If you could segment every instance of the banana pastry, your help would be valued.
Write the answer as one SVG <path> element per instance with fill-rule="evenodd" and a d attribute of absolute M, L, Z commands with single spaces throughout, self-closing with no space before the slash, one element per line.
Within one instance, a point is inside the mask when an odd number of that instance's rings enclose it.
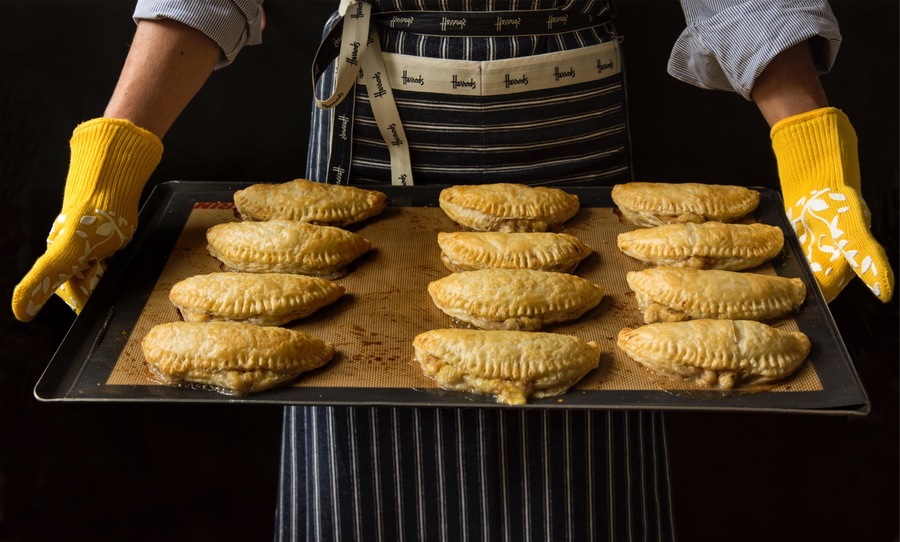
<path fill-rule="evenodd" d="M 597 342 L 587 342 L 574 336 L 551 333 L 512 331 L 491 331 L 464 329 L 439 329 L 425 332 L 416 336 L 413 342 L 416 360 L 420 365 L 424 374 L 434 379 L 439 387 L 450 390 L 494 395 L 500 403 L 511 405 L 525 404 L 530 397 L 539 398 L 558 396 L 564 393 L 590 371 L 598 367 L 601 353 Z"/>
<path fill-rule="evenodd" d="M 746 216 L 757 208 L 761 196 L 758 191 L 739 186 L 702 184 L 698 183 L 667 183 L 631 182 L 614 186 L 611 193 L 613 201 L 626 219 L 639 226 L 656 226 L 669 223 L 701 223 L 706 221 L 733 222 Z"/>
<path fill-rule="evenodd" d="M 576 237 L 566 233 L 540 232 L 482 232 L 463 231 L 459 232 L 438 232 L 438 243 L 442 251 L 441 259 L 446 268 L 454 272 L 493 268 L 519 269 L 523 268 L 558 272 L 571 273 L 584 258 L 591 254 L 592 249 Z"/>
<path fill-rule="evenodd" d="M 352 186 L 320 183 L 302 179 L 296 179 L 282 184 L 255 184 L 234 193 L 234 201 L 236 208 L 243 219 L 260 221 L 269 220 L 293 220 L 323 225 L 346 226 L 357 223 L 379 214 L 385 207 L 387 198 L 384 193 Z"/>
<path fill-rule="evenodd" d="M 747 320 L 722 320 L 703 319 L 679 322 L 653 323 L 634 329 L 625 328 L 619 332 L 617 344 L 629 357 L 654 372 L 673 379 L 690 381 L 706 388 L 730 389 L 743 384 L 765 383 L 786 378 L 799 368 L 808 355 L 811 345 L 807 336 L 800 332 L 783 331 L 759 322 Z"/>
<path fill-rule="evenodd" d="M 175 284 L 170 291 L 169 299 L 179 310 L 185 321 L 192 322 L 219 321 L 236 321 L 254 324 L 275 326 L 308 316 L 321 308 L 334 302 L 343 295 L 345 290 L 343 286 L 322 278 L 286 273 L 250 273 L 219 272 L 190 277 Z"/>
<path fill-rule="evenodd" d="M 578 212 L 580 205 L 578 197 L 557 188 L 535 187 L 512 183 L 497 183 L 477 185 L 459 185 L 443 189 L 439 196 L 439 207 L 457 224 L 474 231 L 527 232 L 535 231 L 541 232 L 550 230 L 563 224 Z"/>
<path fill-rule="evenodd" d="M 576 275 L 527 269 L 486 269 L 456 273 L 429 283 L 428 291 L 437 307 L 447 315 L 482 329 L 535 331 L 548 324 L 575 320 L 599 304 L 604 294 L 604 288 Z"/>
<path fill-rule="evenodd" d="M 332 359 L 335 351 L 333 345 L 304 333 L 285 328 L 232 322 L 173 322 L 155 325 L 142 339 L 141 346 L 152 373 L 164 383 L 174 385 L 189 383 L 210 386 L 224 393 L 240 395 L 262 391 L 293 380 L 302 373 L 322 366 Z"/>
<path fill-rule="evenodd" d="M 370 250 L 371 243 L 359 235 L 336 227 L 315 225 L 297 221 L 272 220 L 260 222 L 231 222 L 215 225 L 207 230 L 208 251 L 231 270 L 260 273 L 294 273 L 332 279 L 346 275 L 352 262 Z"/>
<path fill-rule="evenodd" d="M 650 264 L 699 269 L 719 269 L 737 271 L 756 267 L 778 255 L 782 250 L 784 242 L 783 232 L 780 228 L 760 223 L 746 224 L 736 224 L 717 222 L 669 224 L 621 233 L 617 238 L 618 248 L 627 255 Z"/>
<path fill-rule="evenodd" d="M 806 287 L 801 279 L 722 270 L 702 270 L 668 267 L 657 267 L 626 273 L 627 285 L 635 292 L 636 300 L 646 323 L 700 319 L 771 320 L 783 317 L 796 310 L 805 301 Z"/>

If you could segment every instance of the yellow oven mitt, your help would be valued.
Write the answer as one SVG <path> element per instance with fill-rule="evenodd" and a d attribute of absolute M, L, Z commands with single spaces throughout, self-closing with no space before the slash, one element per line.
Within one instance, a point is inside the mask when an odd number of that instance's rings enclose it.
<path fill-rule="evenodd" d="M 892 297 L 894 278 L 884 250 L 871 234 L 869 211 L 861 196 L 856 134 L 846 115 L 838 109 L 827 107 L 786 118 L 773 125 L 770 134 L 777 163 L 787 216 L 797 235 L 826 301 L 832 301 L 854 276 L 859 276 L 874 294 L 885 303 Z"/>
<path fill-rule="evenodd" d="M 12 304 L 15 316 L 22 321 L 31 320 L 55 292 L 78 313 L 103 274 L 106 259 L 130 241 L 137 226 L 139 200 L 144 186 L 161 159 L 163 145 L 158 137 L 126 120 L 101 118 L 85 122 L 76 127 L 70 140 L 71 158 L 64 193 L 62 210 L 54 222 L 48 236 L 46 252 L 40 257 L 14 290 Z"/>

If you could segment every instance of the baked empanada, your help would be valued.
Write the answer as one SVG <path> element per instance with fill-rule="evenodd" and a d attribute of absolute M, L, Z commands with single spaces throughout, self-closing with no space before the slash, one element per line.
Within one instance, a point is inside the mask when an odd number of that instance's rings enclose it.
<path fill-rule="evenodd" d="M 282 273 L 242 273 L 221 272 L 190 277 L 175 284 L 170 291 L 169 299 L 179 310 L 185 321 L 192 322 L 219 321 L 237 321 L 260 325 L 276 326 L 307 316 L 340 298 L 345 290 L 343 286 L 322 278 Z"/>
<path fill-rule="evenodd" d="M 478 231 L 523 232 L 539 231 L 547 231 L 562 224 L 571 218 L 578 212 L 580 205 L 578 197 L 557 188 L 537 187 L 511 183 L 497 183 L 478 185 L 458 185 L 442 190 L 439 197 L 439 205 L 448 217 L 463 227 Z"/>
<path fill-rule="evenodd" d="M 601 352 L 597 342 L 586 342 L 574 336 L 549 333 L 535 333 L 519 331 L 491 331 L 460 329 L 440 329 L 420 333 L 413 341 L 416 359 L 426 375 L 433 378 L 440 387 L 450 390 L 494 395 L 500 403 L 515 405 L 525 404 L 529 397 L 539 398 L 556 396 L 564 393 L 590 371 L 598 367 Z"/>
<path fill-rule="evenodd" d="M 626 273 L 626 282 L 635 293 L 637 302 L 646 323 L 669 322 L 698 319 L 769 320 L 782 317 L 797 309 L 805 301 L 806 287 L 801 279 L 722 270 L 702 270 L 667 267 L 659 267 Z"/>
<path fill-rule="evenodd" d="M 536 331 L 546 324 L 563 322 L 576 319 L 599 304 L 604 294 L 603 288 L 575 275 L 527 269 L 485 269 L 456 273 L 429 283 L 428 290 L 436 306 L 449 316 L 483 329 Z"/>
<path fill-rule="evenodd" d="M 680 322 L 649 324 L 636 329 L 622 329 L 618 336 L 618 346 L 630 357 L 650 370 L 667 377 L 695 382 L 701 386 L 729 389 L 741 384 L 761 383 L 783 379 L 798 369 L 809 353 L 811 345 L 807 336 L 800 332 L 786 332 L 756 321 L 703 319 Z"/>
<path fill-rule="evenodd" d="M 573 235 L 562 233 L 542 232 L 520 233 L 494 232 L 439 232 L 437 240 L 442 251 L 441 260 L 448 269 L 455 272 L 492 268 L 522 269 L 522 268 L 569 273 L 573 271 L 582 260 L 592 253 L 592 249 Z"/>
<path fill-rule="evenodd" d="M 296 221 L 273 220 L 261 222 L 228 222 L 211 227 L 207 232 L 208 251 L 232 270 L 251 272 L 293 273 L 328 278 L 337 278 L 347 274 L 349 264 L 372 248 L 370 242 L 359 235 L 336 227 L 315 225 Z"/>
<path fill-rule="evenodd" d="M 325 365 L 334 355 L 333 345 L 304 333 L 280 327 L 262 327 L 251 324 L 231 322 L 172 322 L 154 326 L 141 341 L 142 350 L 151 370 L 163 383 L 176 385 L 191 383 L 206 385 L 228 394 L 240 395 L 262 391 L 293 380 L 302 373 Z"/>
<path fill-rule="evenodd" d="M 323 225 L 345 226 L 359 222 L 381 213 L 386 204 L 386 195 L 380 192 L 351 186 L 320 183 L 302 179 L 296 179 L 282 184 L 256 184 L 235 192 L 234 203 L 242 218 L 246 220 L 293 220 Z"/>
<path fill-rule="evenodd" d="M 781 252 L 784 242 L 783 232 L 780 228 L 764 224 L 732 224 L 711 221 L 699 224 L 671 224 L 635 230 L 619 234 L 617 240 L 619 249 L 629 256 L 651 264 L 700 269 L 719 269 L 736 271 L 753 268 L 775 257 Z"/>
<path fill-rule="evenodd" d="M 654 226 L 670 223 L 701 223 L 707 221 L 731 222 L 744 217 L 757 208 L 761 196 L 758 191 L 743 187 L 726 185 L 712 185 L 696 183 L 667 183 L 631 182 L 614 186 L 611 193 L 613 201 L 626 219 L 639 226 Z"/>

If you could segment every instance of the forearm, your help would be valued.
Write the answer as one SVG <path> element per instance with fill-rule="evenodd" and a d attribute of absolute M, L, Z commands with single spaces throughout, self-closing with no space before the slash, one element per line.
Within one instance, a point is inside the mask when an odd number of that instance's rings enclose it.
<path fill-rule="evenodd" d="M 199 31 L 180 23 L 169 20 L 141 20 L 116 87 L 104 113 L 105 117 L 126 119 L 162 138 L 185 107 L 199 90 L 212 72 L 221 54 L 221 50 L 215 42 Z"/>
<path fill-rule="evenodd" d="M 774 57 L 757 79 L 752 89 L 751 97 L 770 126 L 787 117 L 828 106 L 827 98 L 819 80 L 817 71 L 814 64 L 808 41 L 804 41 L 787 49 Z"/>

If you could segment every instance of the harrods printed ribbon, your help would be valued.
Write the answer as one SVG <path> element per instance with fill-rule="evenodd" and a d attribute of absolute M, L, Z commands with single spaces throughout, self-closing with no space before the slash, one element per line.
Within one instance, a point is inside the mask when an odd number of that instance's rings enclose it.
<path fill-rule="evenodd" d="M 322 42 L 316 56 L 316 60 L 313 64 L 313 81 L 314 97 L 318 106 L 324 109 L 330 109 L 337 105 L 349 94 L 356 80 L 362 59 L 365 55 L 369 40 L 369 25 L 371 6 L 364 2 L 353 2 L 344 16 L 344 24 L 335 27 Z M 325 53 L 329 50 L 338 49 L 337 55 L 338 61 L 336 84 L 332 94 L 326 98 L 319 98 L 315 91 L 317 81 L 325 69 L 321 62 L 332 55 Z M 341 32 L 340 41 L 335 41 L 335 35 L 338 30 Z M 330 59 L 326 64 L 330 64 Z"/>
<path fill-rule="evenodd" d="M 389 53 L 381 53 L 387 74 L 395 89 L 401 89 L 405 91 L 480 96 L 492 96 L 557 88 L 601 80 L 621 73 L 621 67 L 618 42 L 612 41 L 583 48 L 518 58 L 489 61 L 471 61 L 422 57 Z M 359 83 L 367 84 L 366 80 L 360 79 Z"/>
<path fill-rule="evenodd" d="M 365 84 L 373 113 L 381 134 L 389 150 L 391 167 L 391 180 L 393 185 L 409 186 L 413 184 L 413 179 L 408 142 L 393 95 L 390 75 L 385 66 L 376 31 L 372 29 L 369 52 L 363 60 L 363 68 L 359 73 L 359 80 Z"/>

